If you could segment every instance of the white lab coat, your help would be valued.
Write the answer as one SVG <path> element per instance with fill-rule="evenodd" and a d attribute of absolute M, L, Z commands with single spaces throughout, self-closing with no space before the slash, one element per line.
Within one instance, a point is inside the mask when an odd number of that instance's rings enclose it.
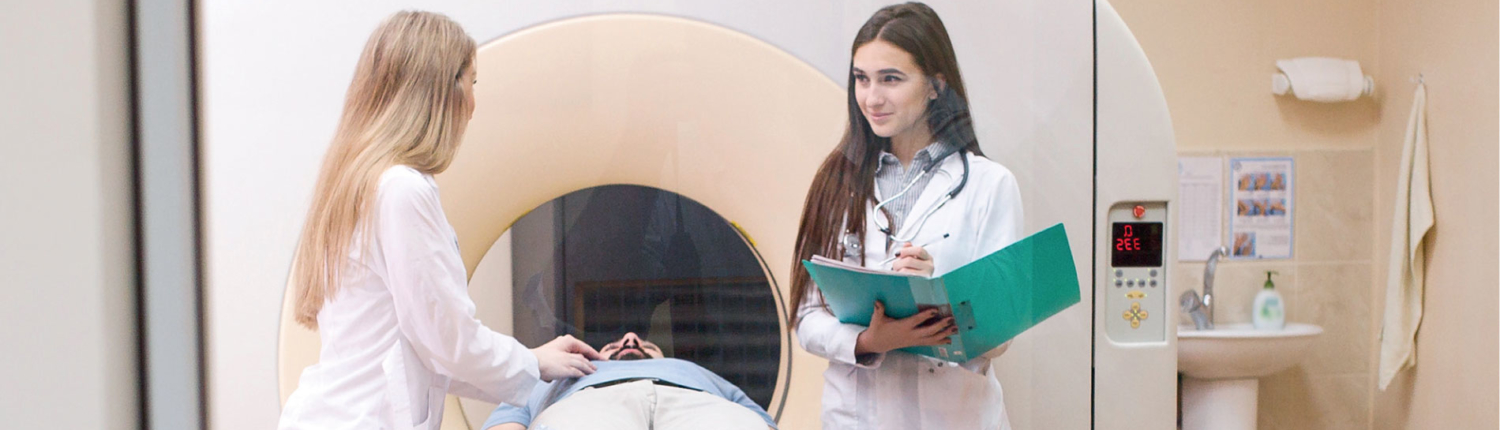
<path fill-rule="evenodd" d="M 796 330 L 802 348 L 828 360 L 821 413 L 824 430 L 940 429 L 949 430 L 1010 429 L 1001 389 L 989 361 L 1003 351 L 1006 345 L 960 365 L 900 351 L 888 352 L 865 364 L 856 363 L 855 350 L 856 337 L 867 327 L 841 323 L 821 306 L 821 295 L 810 294 L 798 308 L 799 321 Z M 937 274 L 946 273 L 1021 239 L 1023 216 L 1019 190 L 1013 173 L 996 162 L 970 154 L 970 177 L 965 189 L 934 213 L 912 242 L 923 245 L 947 233 L 951 236 L 929 247 Z M 949 156 L 942 163 L 929 184 L 924 189 L 898 233 L 912 229 L 922 213 L 936 204 L 960 179 L 964 171 L 959 156 Z M 870 204 L 864 241 L 865 267 L 873 267 L 887 258 L 886 238 L 873 221 L 878 215 Z"/>
<path fill-rule="evenodd" d="M 321 349 L 319 362 L 303 371 L 298 386 L 283 409 L 279 425 L 280 429 L 437 429 L 442 419 L 445 395 L 450 393 L 497 403 L 523 405 L 540 376 L 536 356 L 514 338 L 494 332 L 474 318 L 475 307 L 467 293 L 466 273 L 453 231 L 441 207 L 436 184 L 431 177 L 406 166 L 395 166 L 382 173 L 374 206 L 369 247 L 352 246 L 339 291 L 325 302 L 318 316 Z"/>

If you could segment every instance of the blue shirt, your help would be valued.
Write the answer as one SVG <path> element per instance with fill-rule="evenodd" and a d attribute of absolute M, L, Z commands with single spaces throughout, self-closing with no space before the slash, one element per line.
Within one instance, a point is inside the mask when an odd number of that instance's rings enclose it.
<path fill-rule="evenodd" d="M 762 407 L 755 403 L 738 387 L 710 371 L 689 361 L 670 358 L 622 361 L 592 361 L 597 369 L 593 374 L 578 378 L 570 378 L 547 383 L 536 384 L 525 408 L 504 404 L 496 408 L 481 428 L 487 429 L 503 423 L 519 423 L 529 427 L 532 420 L 549 406 L 587 387 L 618 380 L 642 378 L 653 378 L 702 391 L 741 405 L 759 414 L 769 426 L 776 428 L 774 420 Z"/>

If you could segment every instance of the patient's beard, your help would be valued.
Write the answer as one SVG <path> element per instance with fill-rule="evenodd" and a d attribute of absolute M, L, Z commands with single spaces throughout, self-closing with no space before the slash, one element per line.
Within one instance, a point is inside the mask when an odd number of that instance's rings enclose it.
<path fill-rule="evenodd" d="M 644 351 L 637 349 L 622 349 L 617 351 L 609 358 L 613 361 L 623 361 L 642 360 L 651 358 L 650 356 L 646 355 Z"/>

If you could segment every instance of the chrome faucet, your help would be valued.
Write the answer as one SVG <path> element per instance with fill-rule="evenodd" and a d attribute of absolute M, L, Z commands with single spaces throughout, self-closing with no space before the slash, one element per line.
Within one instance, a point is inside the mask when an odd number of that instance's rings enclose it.
<path fill-rule="evenodd" d="M 1214 294 L 1213 287 L 1216 269 L 1219 259 L 1227 254 L 1227 248 L 1221 247 L 1214 250 L 1207 259 L 1203 279 L 1203 293 L 1200 301 L 1197 291 L 1190 290 L 1181 295 L 1180 304 L 1184 312 L 1188 313 L 1194 322 L 1195 327 L 1200 330 L 1214 329 L 1214 309 L 1213 302 Z"/>
<path fill-rule="evenodd" d="M 1208 321 L 1209 328 L 1213 328 L 1214 324 L 1214 311 L 1215 307 L 1214 300 L 1214 291 L 1213 287 L 1215 277 L 1216 267 L 1220 258 L 1227 255 L 1228 250 L 1224 247 L 1219 247 L 1213 251 L 1207 259 L 1203 279 L 1204 284 L 1202 295 L 1203 307 L 1205 308 Z"/>
<path fill-rule="evenodd" d="M 1183 312 L 1189 315 L 1193 322 L 1197 330 L 1207 330 L 1212 329 L 1212 325 L 1207 317 L 1203 308 L 1203 304 L 1196 290 L 1189 290 L 1180 295 L 1180 304 Z"/>

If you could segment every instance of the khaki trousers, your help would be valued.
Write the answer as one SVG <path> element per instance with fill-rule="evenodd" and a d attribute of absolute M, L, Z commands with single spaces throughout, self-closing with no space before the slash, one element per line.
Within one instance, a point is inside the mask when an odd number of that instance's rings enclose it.
<path fill-rule="evenodd" d="M 599 388 L 586 388 L 546 408 L 532 423 L 531 430 L 684 430 L 719 429 L 728 430 L 765 430 L 769 427 L 760 415 L 741 405 L 714 395 L 692 390 L 653 384 L 650 380 L 641 380 Z"/>

